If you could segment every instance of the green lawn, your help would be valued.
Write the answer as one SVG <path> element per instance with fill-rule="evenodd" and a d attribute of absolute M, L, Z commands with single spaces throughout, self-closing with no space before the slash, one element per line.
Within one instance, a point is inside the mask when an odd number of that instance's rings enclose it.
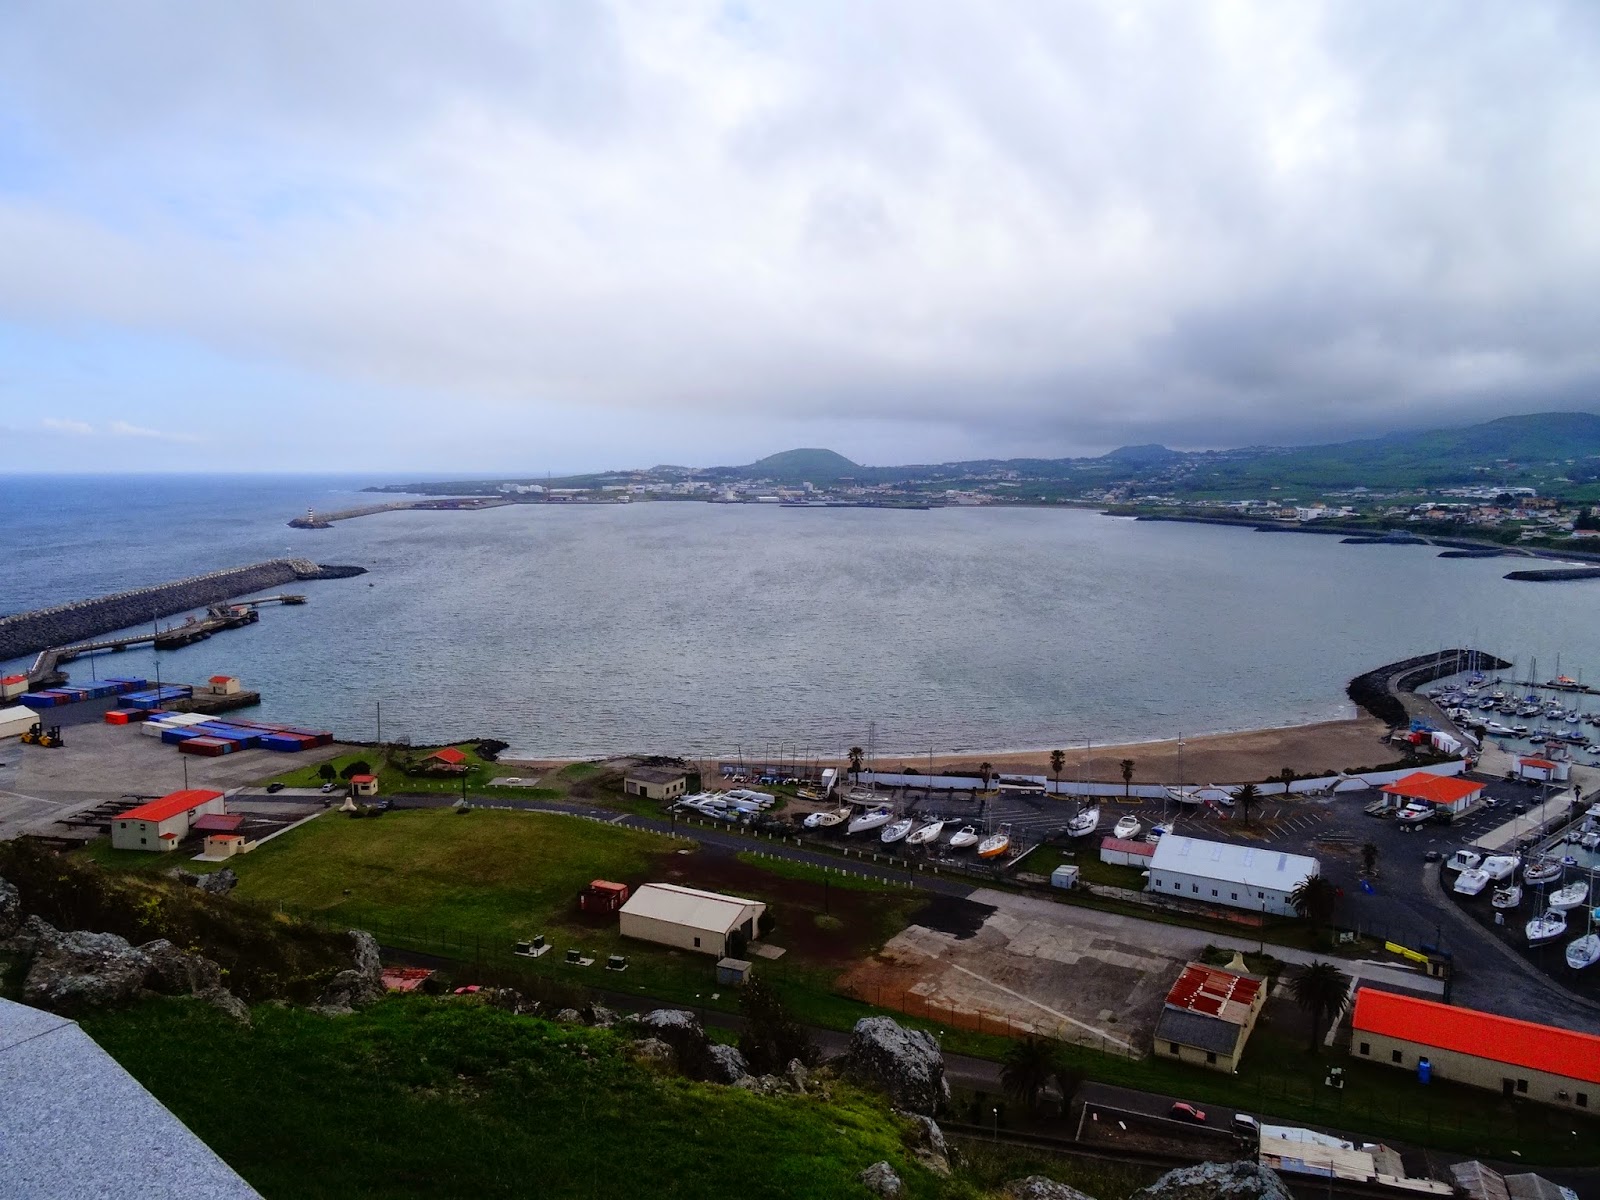
<path fill-rule="evenodd" d="M 1095 850 L 1076 852 L 1055 846 L 1041 845 L 1024 857 L 1016 869 L 1020 872 L 1032 873 L 1048 877 L 1058 865 L 1078 866 L 1081 879 L 1088 883 L 1121 888 L 1134 891 L 1142 891 L 1145 883 L 1142 871 L 1138 868 L 1102 862 Z"/>
<path fill-rule="evenodd" d="M 605 1031 L 565 1028 L 466 1002 L 392 998 L 356 1016 L 330 1020 L 299 1009 L 256 1008 L 253 1029 L 242 1029 L 201 1004 L 161 1000 L 83 1022 L 95 1039 L 265 1196 L 339 1200 L 351 1197 L 541 1197 L 648 1196 L 669 1200 L 737 1195 L 752 1200 L 859 1195 L 855 1175 L 874 1161 L 888 1160 L 905 1180 L 909 1196 L 935 1200 L 979 1197 L 978 1189 L 962 1177 L 944 1181 L 917 1165 L 903 1144 L 906 1125 L 877 1097 L 837 1084 L 830 1102 L 813 1095 L 765 1097 L 652 1072 L 626 1060 L 619 1037 Z"/>
<path fill-rule="evenodd" d="M 326 781 L 321 771 L 325 764 L 337 773 L 356 763 L 365 763 L 378 778 L 380 795 L 413 794 L 461 794 L 464 777 L 469 796 L 487 795 L 536 799 L 553 799 L 565 794 L 564 789 L 493 786 L 490 781 L 494 778 L 517 775 L 516 769 L 483 759 L 472 750 L 475 743 L 463 743 L 456 746 L 467 758 L 468 770 L 462 775 L 408 775 L 400 766 L 404 756 L 387 747 L 382 753 L 375 747 L 359 747 L 325 762 L 301 766 L 263 781 L 299 788 L 319 787 Z M 418 761 L 429 752 L 420 750 L 411 753 Z M 343 781 L 339 776 L 336 780 L 342 791 Z"/>

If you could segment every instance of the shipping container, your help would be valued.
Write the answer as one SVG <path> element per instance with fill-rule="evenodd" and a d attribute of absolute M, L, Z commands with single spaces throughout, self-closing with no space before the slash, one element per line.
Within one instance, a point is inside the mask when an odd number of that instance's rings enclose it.
<path fill-rule="evenodd" d="M 180 745 L 199 736 L 187 729 L 175 728 L 169 728 L 162 731 L 160 736 L 163 743 Z"/>

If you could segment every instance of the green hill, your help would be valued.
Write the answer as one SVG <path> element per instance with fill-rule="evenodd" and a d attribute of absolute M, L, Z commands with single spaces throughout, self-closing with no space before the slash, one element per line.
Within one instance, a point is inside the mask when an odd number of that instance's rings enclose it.
<path fill-rule="evenodd" d="M 831 450 L 816 448 L 802 448 L 789 450 L 768 456 L 741 469 L 741 473 L 747 476 L 797 482 L 829 482 L 843 477 L 857 475 L 862 469 L 860 465 Z"/>

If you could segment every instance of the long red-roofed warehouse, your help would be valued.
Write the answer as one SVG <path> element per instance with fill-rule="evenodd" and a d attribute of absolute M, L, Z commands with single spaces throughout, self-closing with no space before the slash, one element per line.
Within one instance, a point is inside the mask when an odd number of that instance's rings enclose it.
<path fill-rule="evenodd" d="M 1357 993 L 1352 1020 L 1352 1056 L 1416 1072 L 1424 1059 L 1432 1076 L 1501 1092 L 1505 1095 L 1568 1108 L 1600 1110 L 1600 1037 L 1374 989 L 1361 987 Z"/>
<path fill-rule="evenodd" d="M 114 848 L 160 852 L 174 850 L 190 831 L 192 822 L 207 814 L 223 814 L 225 810 L 224 794 L 220 792 L 198 789 L 189 789 L 172 793 L 121 814 L 112 821 L 112 843 Z"/>

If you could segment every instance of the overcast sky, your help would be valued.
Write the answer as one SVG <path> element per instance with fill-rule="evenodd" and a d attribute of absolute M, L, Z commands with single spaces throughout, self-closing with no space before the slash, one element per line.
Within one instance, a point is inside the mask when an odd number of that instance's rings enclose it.
<path fill-rule="evenodd" d="M 0 469 L 315 469 L 527 473 L 671 462 L 729 464 L 797 445 L 828 446 L 866 463 L 1089 453 L 1144 440 L 1185 447 L 1327 440 L 1519 412 L 1600 407 L 1600 3 L 1577 3 L 1009 2 L 490 3 L 10 0 L 0 18 Z"/>

